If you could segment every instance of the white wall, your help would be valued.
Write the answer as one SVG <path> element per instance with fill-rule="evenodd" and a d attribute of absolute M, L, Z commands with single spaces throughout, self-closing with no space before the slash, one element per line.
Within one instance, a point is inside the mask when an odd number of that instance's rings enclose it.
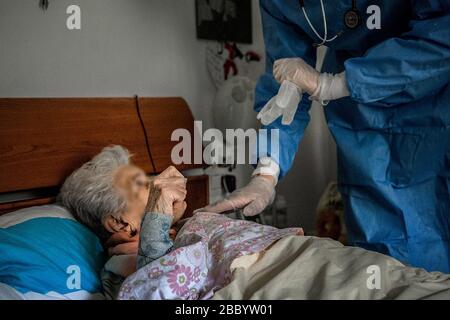
<path fill-rule="evenodd" d="M 38 0 L 0 0 L 0 97 L 51 97 L 130 96 L 137 94 L 144 96 L 183 96 L 188 102 L 196 119 L 203 119 L 205 128 L 213 126 L 210 109 L 215 89 L 209 79 L 205 64 L 205 47 L 209 42 L 196 40 L 195 21 L 195 6 L 193 0 L 51 0 L 48 12 L 38 9 Z M 323 122 L 321 108 L 313 108 L 312 115 L 314 119 L 308 129 L 295 165 L 289 176 L 280 184 L 280 190 L 288 199 L 291 224 L 304 225 L 310 231 L 313 221 L 312 212 L 323 188 L 334 175 L 334 150 Z M 78 4 L 82 10 L 82 31 L 69 31 L 66 27 L 66 7 L 71 4 Z M 254 22 L 254 50 L 263 53 L 263 41 L 257 0 L 253 0 Z M 241 186 L 245 181 L 243 177 L 251 170 L 242 167 L 239 174 Z"/>
<path fill-rule="evenodd" d="M 210 119 L 207 112 L 214 91 L 207 74 L 204 62 L 204 43 L 196 40 L 195 31 L 195 12 L 194 1 L 188 0 L 65 0 L 51 1 L 48 11 L 44 12 L 38 8 L 38 1 L 22 0 L 0 0 L 0 96 L 53 96 L 131 96 L 135 94 L 150 96 L 182 96 L 186 98 L 196 117 Z M 82 10 L 82 31 L 69 31 L 66 27 L 66 7 L 71 4 L 79 4 Z"/>

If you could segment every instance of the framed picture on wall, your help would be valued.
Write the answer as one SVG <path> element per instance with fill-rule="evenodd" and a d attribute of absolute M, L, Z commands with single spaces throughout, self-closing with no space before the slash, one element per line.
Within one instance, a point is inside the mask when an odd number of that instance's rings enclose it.
<path fill-rule="evenodd" d="M 196 12 L 197 36 L 199 39 L 244 43 L 252 43 L 252 9 L 251 0 L 196 0 Z"/>

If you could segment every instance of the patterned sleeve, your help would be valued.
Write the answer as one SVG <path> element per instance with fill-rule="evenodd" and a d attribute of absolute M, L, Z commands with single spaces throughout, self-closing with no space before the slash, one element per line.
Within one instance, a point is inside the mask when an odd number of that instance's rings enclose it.
<path fill-rule="evenodd" d="M 140 268 L 163 256 L 172 249 L 173 243 L 169 235 L 169 231 L 172 224 L 173 217 L 171 215 L 155 213 L 146 213 L 142 222 L 140 234 L 139 250 L 137 260 L 137 268 Z"/>

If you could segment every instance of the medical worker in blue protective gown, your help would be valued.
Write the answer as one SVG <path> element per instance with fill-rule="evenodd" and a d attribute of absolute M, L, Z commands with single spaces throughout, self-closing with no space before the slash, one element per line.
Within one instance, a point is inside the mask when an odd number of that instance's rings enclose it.
<path fill-rule="evenodd" d="M 265 127 L 280 129 L 280 145 L 279 162 L 267 157 L 261 158 L 249 184 L 207 209 L 216 213 L 242 207 L 245 215 L 256 215 L 274 200 L 276 182 L 289 171 L 308 122 L 311 99 L 323 103 L 327 122 L 337 144 L 339 188 L 345 203 L 345 215 L 350 244 L 390 255 L 409 265 L 432 271 L 450 272 L 450 0 L 303 0 L 261 0 L 260 4 L 267 55 L 267 69 L 257 85 L 255 110 L 260 111 L 270 99 L 277 94 L 280 84 L 285 80 L 295 84 L 305 93 L 291 125 L 283 125 L 280 117 Z M 314 71 L 317 44 L 329 47 L 321 72 Z M 379 7 L 379 22 L 368 20 L 377 9 L 373 4 Z"/>

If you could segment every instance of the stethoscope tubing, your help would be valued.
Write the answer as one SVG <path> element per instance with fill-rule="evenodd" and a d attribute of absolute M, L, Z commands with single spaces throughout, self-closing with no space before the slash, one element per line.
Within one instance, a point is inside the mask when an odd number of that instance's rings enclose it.
<path fill-rule="evenodd" d="M 340 32 L 336 34 L 336 35 L 329 39 L 328 36 L 328 28 L 326 14 L 323 2 L 323 0 L 320 0 L 322 14 L 322 18 L 324 27 L 324 34 L 325 35 L 321 36 L 312 23 L 306 11 L 305 7 L 304 0 L 299 0 L 299 3 L 302 10 L 304 16 L 309 26 L 314 33 L 321 42 L 314 45 L 319 46 L 321 46 L 329 42 L 333 41 L 341 35 L 343 31 Z M 352 0 L 352 6 L 355 11 L 356 5 L 356 0 Z"/>

